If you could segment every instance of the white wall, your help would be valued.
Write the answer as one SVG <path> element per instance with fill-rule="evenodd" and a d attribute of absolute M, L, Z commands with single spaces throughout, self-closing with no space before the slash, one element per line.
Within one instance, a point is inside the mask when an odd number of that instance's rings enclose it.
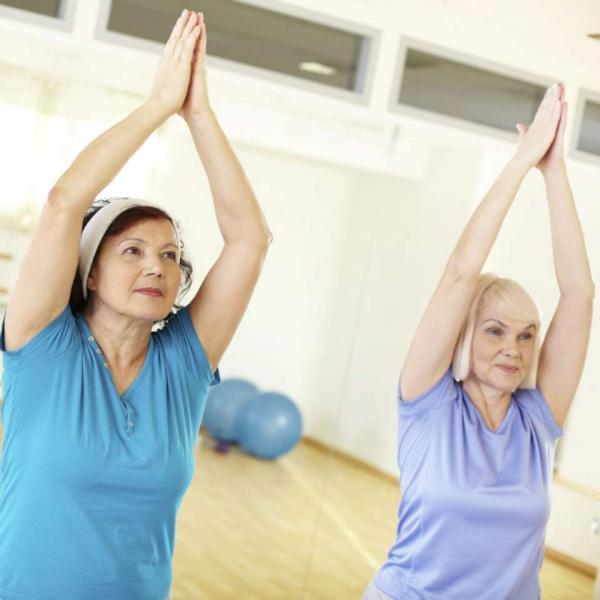
<path fill-rule="evenodd" d="M 356 207 L 361 217 L 356 219 L 357 229 L 368 227 L 371 234 L 368 270 L 362 281 L 362 303 L 358 317 L 352 358 L 337 439 L 342 448 L 391 473 L 396 473 L 396 393 L 399 370 L 418 321 L 432 292 L 467 214 L 473 182 L 468 176 L 478 164 L 476 155 L 467 152 L 446 157 L 434 153 L 425 184 L 406 189 L 397 179 L 363 178 L 360 189 L 368 192 Z M 356 254 L 349 249 L 346 260 L 353 261 Z M 457 181 L 462 183 L 457 186 L 451 183 Z"/>
<path fill-rule="evenodd" d="M 328 443 L 333 431 L 333 423 L 325 426 L 312 407 L 318 403 L 336 409 L 340 396 L 323 393 L 319 386 L 322 370 L 329 361 L 323 352 L 324 344 L 330 337 L 332 307 L 340 286 L 338 274 L 352 201 L 357 174 L 348 170 L 247 147 L 237 147 L 238 154 L 253 185 L 274 236 L 256 292 L 240 327 L 221 364 L 222 377 L 240 376 L 248 378 L 263 390 L 277 390 L 288 394 L 301 406 L 307 433 L 316 433 Z M 220 239 L 214 218 L 208 185 L 188 135 L 182 130 L 172 140 L 170 159 L 159 172 L 151 193 L 158 201 L 173 205 L 177 213 L 184 217 L 185 235 L 199 274 L 205 272 L 213 262 L 220 248 Z"/>
<path fill-rule="evenodd" d="M 444 263 L 469 215 L 475 200 L 480 198 L 480 179 L 489 186 L 488 169 L 505 153 L 505 149 L 490 147 L 487 151 L 443 151 L 432 154 L 426 183 L 412 189 L 398 181 L 363 177 L 360 189 L 367 186 L 373 196 L 356 204 L 355 230 L 348 237 L 369 238 L 363 227 L 372 229 L 372 242 L 359 244 L 345 256 L 349 265 L 357 254 L 369 253 L 367 272 L 363 280 L 362 296 L 345 388 L 341 392 L 344 399 L 334 445 L 390 473 L 396 473 L 396 388 L 399 369 L 417 324 L 442 270 Z M 558 301 L 558 290 L 554 277 L 546 201 L 541 178 L 537 172 L 531 172 L 515 201 L 485 268 L 521 282 L 540 304 L 544 333 Z M 595 368 L 600 361 L 598 320 L 596 318 L 585 371 L 567 424 L 560 455 L 560 472 L 562 477 L 597 490 L 600 486 L 600 438 L 597 434 L 600 418 Z M 600 563 L 600 544 L 589 535 L 591 514 L 598 514 L 598 502 L 579 493 L 566 490 L 558 484 L 553 487 L 553 506 L 547 539 L 549 545 L 591 565 Z M 594 232 L 600 224 L 591 186 L 600 183 L 574 167 L 572 181 L 587 238 L 588 250 L 598 282 L 600 239 Z M 596 298 L 595 309 L 600 311 L 600 302 Z"/>
<path fill-rule="evenodd" d="M 387 111 L 399 39 L 405 34 L 543 76 L 565 80 L 572 107 L 579 87 L 599 87 L 600 45 L 584 37 L 587 29 L 600 30 L 600 11 L 588 0 L 536 2 L 421 1 L 293 0 L 293 4 L 374 26 L 382 32 L 373 97 L 369 106 L 358 106 L 211 68 L 211 96 L 255 188 L 275 237 L 258 288 L 242 325 L 222 363 L 223 376 L 247 376 L 263 388 L 285 391 L 298 402 L 305 418 L 306 433 L 337 446 L 389 472 L 395 472 L 395 400 L 398 371 L 416 325 L 465 220 L 509 153 L 509 146 L 492 138 Z M 67 117 L 66 122 L 42 117 L 32 141 L 31 167 L 24 202 L 38 208 L 49 185 L 84 142 L 143 99 L 159 56 L 93 41 L 96 1 L 80 3 L 74 34 L 50 31 L 0 18 L 0 98 Z M 185 221 L 187 239 L 200 274 L 210 266 L 220 248 L 206 183 L 183 123 L 173 120 L 157 134 L 107 191 L 112 194 L 145 195 L 170 207 Z M 547 324 L 557 300 L 542 186 L 533 173 L 524 185 L 488 263 L 489 268 L 522 281 L 539 302 Z M 600 327 L 596 317 L 586 367 L 562 445 L 560 466 L 562 477 L 600 488 L 600 438 L 597 434 L 600 412 L 594 369 L 600 361 Z M 596 280 L 600 287 L 600 168 L 573 162 L 569 167 Z M 599 560 L 598 551 L 572 542 L 587 534 L 587 517 L 563 494 L 556 494 L 549 541 L 588 563 Z M 64 83 L 42 85 L 29 80 L 29 72 Z"/>

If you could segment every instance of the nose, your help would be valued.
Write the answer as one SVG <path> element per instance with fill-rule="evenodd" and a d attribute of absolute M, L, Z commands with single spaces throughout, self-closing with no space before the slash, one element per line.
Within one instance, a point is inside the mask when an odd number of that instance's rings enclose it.
<path fill-rule="evenodd" d="M 502 351 L 505 356 L 514 357 L 519 357 L 519 351 L 517 341 L 512 339 L 506 339 L 506 344 Z"/>
<path fill-rule="evenodd" d="M 146 259 L 144 266 L 144 275 L 149 276 L 153 276 L 162 277 L 164 269 L 161 261 L 159 256 L 149 255 Z"/>

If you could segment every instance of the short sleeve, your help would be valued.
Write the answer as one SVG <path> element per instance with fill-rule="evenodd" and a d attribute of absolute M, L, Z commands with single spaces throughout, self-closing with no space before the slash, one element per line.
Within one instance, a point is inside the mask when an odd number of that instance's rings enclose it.
<path fill-rule="evenodd" d="M 68 304 L 57 317 L 41 330 L 23 346 L 15 351 L 7 351 L 5 344 L 5 316 L 3 319 L 0 334 L 0 350 L 3 354 L 4 369 L 9 370 L 13 368 L 17 369 L 30 366 L 34 366 L 45 360 L 52 358 L 64 352 L 74 345 L 80 342 L 80 338 L 75 319 Z"/>
<path fill-rule="evenodd" d="M 413 415 L 425 411 L 435 409 L 445 403 L 450 402 L 456 398 L 457 393 L 456 388 L 456 384 L 452 376 L 451 366 L 434 385 L 414 399 L 407 401 L 402 399 L 399 380 L 398 385 L 398 412 L 400 417 Z"/>
<path fill-rule="evenodd" d="M 529 415 L 535 423 L 541 425 L 551 436 L 555 440 L 562 436 L 563 430 L 555 420 L 547 403 L 540 389 L 537 388 L 533 389 L 518 389 L 515 395 L 523 411 Z"/>
<path fill-rule="evenodd" d="M 207 381 L 209 385 L 216 385 L 220 383 L 220 375 L 218 367 L 213 374 L 203 346 L 193 326 L 187 305 L 178 311 L 174 316 L 169 319 L 164 327 L 155 333 L 156 339 L 166 354 L 178 360 L 195 379 Z"/>

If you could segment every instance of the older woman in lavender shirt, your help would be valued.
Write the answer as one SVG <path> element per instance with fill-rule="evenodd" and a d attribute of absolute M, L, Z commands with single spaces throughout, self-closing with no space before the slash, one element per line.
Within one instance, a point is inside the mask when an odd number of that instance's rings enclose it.
<path fill-rule="evenodd" d="M 563 145 L 567 108 L 561 84 L 549 88 L 530 127 L 518 124 L 519 142 L 515 153 L 470 218 L 450 258 L 416 332 L 401 371 L 398 404 L 399 464 L 402 493 L 396 539 L 386 560 L 365 591 L 362 599 L 493 600 L 527 600 L 541 597 L 538 576 L 542 562 L 546 522 L 549 515 L 549 493 L 555 445 L 578 385 L 585 360 L 591 324 L 594 288 L 580 224 L 566 174 Z M 522 180 L 535 165 L 541 171 L 546 185 L 556 277 L 560 291 L 560 299 L 542 344 L 537 306 L 521 286 L 514 281 L 480 273 Z M 515 259 L 527 247 L 515 247 Z"/>

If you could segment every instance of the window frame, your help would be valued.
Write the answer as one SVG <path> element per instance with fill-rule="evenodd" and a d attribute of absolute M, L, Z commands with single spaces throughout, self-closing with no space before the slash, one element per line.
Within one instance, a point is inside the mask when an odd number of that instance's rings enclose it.
<path fill-rule="evenodd" d="M 381 35 L 380 30 L 357 23 L 273 0 L 235 0 L 241 3 L 308 20 L 316 23 L 357 34 L 367 40 L 367 48 L 363 48 L 359 78 L 363 78 L 362 92 L 340 89 L 317 82 L 305 80 L 289 75 L 213 56 L 207 55 L 207 65 L 239 74 L 293 87 L 367 106 L 371 98 L 379 51 Z M 108 30 L 108 23 L 113 0 L 100 0 L 100 7 L 95 34 L 95 39 L 154 53 L 162 52 L 164 44 Z"/>
<path fill-rule="evenodd" d="M 4 18 L 16 20 L 37 26 L 46 27 L 72 33 L 77 9 L 78 0 L 60 0 L 60 16 L 56 17 L 52 17 L 21 8 L 12 7 L 0 4 L 0 18 Z"/>
<path fill-rule="evenodd" d="M 587 101 L 591 101 L 596 104 L 600 105 L 600 92 L 587 88 L 579 88 L 572 117 L 572 132 L 567 152 L 567 157 L 600 167 L 600 156 L 590 152 L 578 149 L 578 145 L 584 117 L 585 105 Z"/>
<path fill-rule="evenodd" d="M 509 66 L 442 46 L 411 37 L 402 35 L 400 39 L 398 48 L 393 81 L 388 105 L 388 109 L 393 113 L 426 119 L 432 122 L 460 129 L 468 132 L 492 136 L 503 141 L 514 142 L 519 137 L 516 127 L 514 133 L 491 126 L 478 123 L 457 117 L 446 115 L 423 108 L 419 108 L 403 104 L 398 100 L 404 75 L 406 56 L 409 49 L 429 53 L 441 58 L 457 62 L 503 76 L 520 80 L 547 88 L 559 80 Z"/>

